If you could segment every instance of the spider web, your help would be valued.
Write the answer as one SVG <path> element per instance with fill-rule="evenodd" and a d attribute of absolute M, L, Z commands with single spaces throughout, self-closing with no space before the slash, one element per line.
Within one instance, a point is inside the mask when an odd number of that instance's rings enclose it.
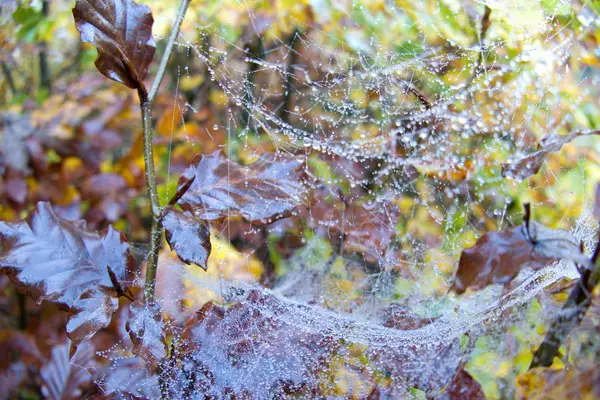
<path fill-rule="evenodd" d="M 481 335 L 501 336 L 504 326 L 526 326 L 527 303 L 563 277 L 577 278 L 576 268 L 562 261 L 534 273 L 524 271 L 509 290 L 496 285 L 461 297 L 448 292 L 465 235 L 476 237 L 485 232 L 519 223 L 517 193 L 528 192 L 534 207 L 553 207 L 557 201 L 572 203 L 578 194 L 555 191 L 555 196 L 534 196 L 559 181 L 554 166 L 545 163 L 540 172 L 545 178 L 521 182 L 501 175 L 501 166 L 535 150 L 538 140 L 546 134 L 564 134 L 579 128 L 578 110 L 584 102 L 597 99 L 598 75 L 588 70 L 570 70 L 571 61 L 587 51 L 584 37 L 598 25 L 598 17 L 585 5 L 556 2 L 462 2 L 426 2 L 422 5 L 387 6 L 385 16 L 370 14 L 361 4 L 329 5 L 329 9 L 346 14 L 348 27 L 326 30 L 316 21 L 300 23 L 291 33 L 273 37 L 265 32 L 274 21 L 248 3 L 224 4 L 223 8 L 244 6 L 248 23 L 235 41 L 213 25 L 201 25 L 188 16 L 176 50 L 191 61 L 177 64 L 173 130 L 203 111 L 211 94 L 222 102 L 203 140 L 190 137 L 185 145 L 204 151 L 207 143 L 224 134 L 226 156 L 240 162 L 240 152 L 257 159 L 266 148 L 293 155 L 303 162 L 311 190 L 318 195 L 316 202 L 293 217 L 305 220 L 300 236 L 302 243 L 281 259 L 269 280 L 261 283 L 252 269 L 260 247 L 276 251 L 273 243 L 292 238 L 286 220 L 261 229 L 245 224 L 241 234 L 254 240 L 235 262 L 225 258 L 217 262 L 214 273 L 200 274 L 164 256 L 160 269 L 185 282 L 185 294 L 160 287 L 164 309 L 191 298 L 195 310 L 211 299 L 224 306 L 242 304 L 273 330 L 251 324 L 234 312 L 223 317 L 234 331 L 218 335 L 207 329 L 188 339 L 200 346 L 176 377 L 190 385 L 192 370 L 206 372 L 200 392 L 222 398 L 226 392 L 266 399 L 284 383 L 291 385 L 313 379 L 320 395 L 366 397 L 381 370 L 390 378 L 383 395 L 406 397 L 418 389 L 436 397 L 471 356 Z M 576 220 L 565 210 L 554 223 L 563 223 L 592 249 L 595 234 L 593 217 L 586 211 Z M 413 37 L 395 42 L 356 19 L 356 15 L 378 17 L 378 24 L 400 22 Z M 193 77 L 193 67 L 204 72 L 211 89 L 189 100 L 179 82 Z M 416 319 L 413 326 L 402 328 L 388 324 L 396 306 Z M 229 245 L 236 240 L 235 226 L 213 226 L 213 238 Z M 584 167 L 564 172 L 582 188 L 588 185 Z M 340 218 L 318 208 L 332 199 L 342 204 Z M 376 233 L 357 236 L 359 244 L 345 241 L 351 230 L 371 229 Z M 319 376 L 312 376 L 315 357 L 345 360 L 318 366 Z M 492 27 L 483 30 L 484 3 L 492 9 Z M 171 137 L 168 166 L 171 179 L 176 179 L 177 168 L 171 166 L 171 156 L 176 150 Z M 250 347 L 233 359 L 230 351 L 245 342 Z M 323 337 L 336 343 L 335 351 L 328 353 Z M 573 97 L 564 96 L 564 87 L 579 88 Z M 370 361 L 354 366 L 358 352 Z M 453 23 L 471 27 L 453 34 Z M 319 169 L 319 159 L 330 165 L 326 173 Z M 386 231 L 392 229 L 389 240 L 379 239 Z M 358 221 L 358 213 L 369 217 Z"/>

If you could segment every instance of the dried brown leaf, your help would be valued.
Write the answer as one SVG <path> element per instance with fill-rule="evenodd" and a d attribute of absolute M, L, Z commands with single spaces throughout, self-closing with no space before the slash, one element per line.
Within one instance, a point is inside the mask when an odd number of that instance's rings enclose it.
<path fill-rule="evenodd" d="M 103 396 L 99 398 L 116 399 L 130 398 L 135 399 L 156 399 L 161 397 L 158 376 L 150 374 L 141 359 L 134 357 L 132 358 L 121 358 L 116 360 L 106 369 L 106 373 L 98 384 L 102 389 Z"/>
<path fill-rule="evenodd" d="M 167 348 L 164 328 L 160 307 L 156 304 L 144 304 L 140 302 L 135 302 L 130 307 L 129 319 L 126 324 L 126 328 L 133 343 L 133 353 L 137 355 L 149 363 L 154 364 L 165 358 L 167 354 Z"/>
<path fill-rule="evenodd" d="M 94 378 L 93 373 L 96 367 L 94 350 L 90 343 L 86 342 L 78 347 L 74 355 L 71 358 L 69 355 L 71 344 L 67 343 L 53 347 L 50 361 L 40 369 L 40 375 L 42 382 L 41 390 L 44 397 L 48 399 L 59 400 L 80 399 L 87 388 L 91 386 Z"/>
<path fill-rule="evenodd" d="M 192 179 L 196 179 L 178 202 L 183 209 L 193 212 L 196 217 L 205 220 L 222 220 L 229 217 L 240 216 L 255 224 L 267 224 L 290 215 L 295 207 L 303 203 L 305 195 L 305 189 L 301 182 L 300 161 L 290 157 L 277 157 L 273 155 L 265 155 L 253 164 L 246 166 L 239 165 L 226 158 L 221 151 L 201 157 L 182 174 L 179 183 L 180 189 Z"/>
<path fill-rule="evenodd" d="M 468 372 L 461 368 L 456 374 L 453 379 L 448 385 L 444 393 L 442 394 L 441 399 L 446 400 L 460 400 L 464 399 L 475 400 L 485 400 L 486 398 L 481 386 Z"/>
<path fill-rule="evenodd" d="M 533 221 L 527 222 L 523 225 L 497 232 L 489 232 L 483 235 L 473 247 L 463 250 L 459 263 L 452 289 L 458 293 L 462 293 L 469 287 L 474 290 L 481 289 L 490 284 L 505 284 L 511 281 L 523 267 L 527 266 L 536 271 L 556 260 L 565 259 L 572 261 L 581 266 L 590 266 L 590 261 L 581 251 L 579 243 L 571 233 L 561 230 L 555 230 Z"/>
<path fill-rule="evenodd" d="M 181 211 L 171 208 L 165 213 L 163 220 L 163 225 L 165 229 L 166 237 L 171 249 L 175 251 L 180 260 L 188 264 L 195 264 L 207 271 L 207 262 L 211 251 L 210 232 L 208 224 L 204 221 L 199 221 L 188 211 Z"/>
<path fill-rule="evenodd" d="M 99 71 L 107 77 L 134 89 L 145 89 L 143 81 L 147 74 L 149 65 L 153 58 L 156 46 L 152 36 L 153 16 L 148 6 L 138 4 L 132 0 L 78 0 L 73 11 L 76 25 L 83 41 L 91 44 L 98 49 L 98 56 L 95 63 Z"/>
<path fill-rule="evenodd" d="M 48 203 L 39 203 L 26 220 L 14 223 L 0 222 L 0 237 L 3 248 L 0 257 L 0 270 L 8 274 L 17 287 L 38 302 L 48 301 L 69 312 L 67 327 L 67 333 L 76 346 L 82 340 L 90 337 L 100 329 L 109 325 L 112 316 L 118 305 L 117 294 L 108 272 L 107 265 L 112 270 L 123 290 L 127 290 L 133 277 L 133 259 L 130 252 L 130 248 L 123 235 L 111 228 L 103 235 L 87 229 L 84 221 L 68 221 L 59 217 Z"/>

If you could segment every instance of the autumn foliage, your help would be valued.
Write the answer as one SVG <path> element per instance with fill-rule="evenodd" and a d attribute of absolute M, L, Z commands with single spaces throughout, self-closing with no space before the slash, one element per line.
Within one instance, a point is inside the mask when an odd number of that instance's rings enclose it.
<path fill-rule="evenodd" d="M 49 18 L 47 0 L 39 12 L 26 2 L 8 1 L 4 10 L 19 30 L 9 54 L 36 42 L 42 86 L 38 99 L 21 98 L 11 70 L 12 60 L 0 54 L 11 106 L 0 114 L 0 273 L 0 398 L 134 398 L 139 399 L 236 398 L 416 398 L 483 399 L 489 397 L 545 398 L 599 394 L 595 370 L 598 365 L 596 285 L 600 282 L 598 228 L 600 192 L 596 197 L 589 235 L 571 230 L 571 209 L 583 210 L 581 204 L 568 204 L 569 211 L 543 212 L 566 199 L 546 188 L 562 183 L 552 168 L 569 171 L 560 177 L 568 184 L 574 170 L 590 168 L 590 179 L 599 180 L 600 173 L 580 160 L 599 160 L 591 149 L 576 151 L 571 142 L 595 139 L 600 121 L 583 126 L 568 122 L 569 132 L 534 134 L 536 124 L 519 108 L 510 117 L 523 128 L 508 139 L 505 131 L 493 134 L 481 121 L 501 125 L 508 121 L 475 108 L 479 103 L 500 109 L 504 92 L 485 93 L 517 80 L 526 86 L 533 78 L 525 67 L 521 82 L 516 69 L 526 56 L 495 65 L 495 57 L 509 59 L 525 49 L 501 40 L 504 27 L 494 32 L 496 10 L 473 1 L 456 20 L 446 1 L 400 6 L 415 27 L 429 5 L 436 3 L 435 29 L 417 28 L 418 39 L 395 44 L 387 65 L 367 53 L 358 25 L 339 15 L 339 24 L 326 24 L 307 1 L 285 6 L 290 18 L 305 19 L 291 28 L 260 4 L 251 12 L 224 3 L 218 11 L 182 0 L 169 37 L 156 45 L 152 7 L 129 0 L 77 0 L 67 21 L 78 31 L 76 62 L 50 77 L 46 74 L 49 38 L 40 33 Z M 203 32 L 193 44 L 181 31 L 182 20 L 231 18 L 240 17 L 239 36 L 230 39 L 224 26 L 218 39 Z M 521 352 L 502 371 L 491 377 L 483 373 L 488 330 Z M 532 313 L 543 307 L 535 336 L 517 332 L 530 321 L 509 315 L 535 298 Z M 442 45 L 430 37 L 435 31 L 456 32 L 456 39 Z M 565 353 L 579 342 L 589 350 L 577 361 Z M 549 20 L 558 33 L 569 23 L 556 13 Z M 580 16 L 599 12 L 591 5 L 573 6 Z M 330 38 L 345 23 L 344 45 Z M 78 58 L 95 56 L 95 72 Z M 373 13 L 392 14 L 381 1 Z M 497 47 L 487 47 L 492 33 L 499 36 Z M 474 57 L 464 50 L 477 45 Z"/>

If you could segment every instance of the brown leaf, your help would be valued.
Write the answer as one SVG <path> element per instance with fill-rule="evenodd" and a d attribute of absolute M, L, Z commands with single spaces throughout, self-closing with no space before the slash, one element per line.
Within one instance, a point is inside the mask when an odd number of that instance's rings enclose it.
<path fill-rule="evenodd" d="M 126 328 L 133 343 L 133 353 L 139 356 L 149 363 L 154 364 L 166 357 L 167 353 L 167 348 L 163 322 L 160 308 L 155 304 L 143 304 L 139 302 L 131 304 L 129 318 L 126 324 Z"/>
<path fill-rule="evenodd" d="M 460 400 L 464 399 L 475 400 L 485 400 L 486 398 L 480 385 L 468 372 L 461 368 L 456 374 L 445 390 L 440 399 L 449 400 Z"/>
<path fill-rule="evenodd" d="M 257 162 L 247 166 L 237 164 L 224 157 L 220 150 L 210 155 L 201 157 L 182 174 L 179 183 L 180 188 L 188 183 L 190 179 L 195 179 L 178 203 L 183 209 L 193 212 L 196 217 L 205 220 L 222 220 L 229 217 L 240 216 L 255 224 L 267 224 L 290 215 L 296 206 L 304 202 L 305 190 L 301 182 L 300 161 L 290 157 L 280 157 L 270 154 L 262 156 Z"/>
<path fill-rule="evenodd" d="M 171 208 L 169 208 L 164 216 L 163 221 L 167 241 L 171 249 L 175 251 L 180 260 L 188 264 L 195 264 L 207 271 L 207 262 L 211 251 L 210 232 L 208 224 L 204 221 L 199 221 L 188 211 L 181 211 Z"/>
<path fill-rule="evenodd" d="M 508 163 L 502 164 L 502 176 L 509 177 L 520 180 L 525 179 L 537 173 L 541 167 L 547 154 L 559 151 L 566 144 L 580 136 L 585 135 L 600 134 L 600 131 L 577 131 L 565 136 L 550 134 L 542 138 L 538 145 L 538 150 L 522 157 L 512 160 Z"/>
<path fill-rule="evenodd" d="M 86 342 L 78 347 L 73 357 L 69 357 L 70 343 L 67 343 L 53 347 L 50 361 L 40 369 L 40 375 L 42 382 L 42 386 L 41 391 L 45 398 L 50 399 L 57 400 L 80 399 L 85 391 L 93 382 L 93 373 L 96 367 L 94 350 L 92 346 Z"/>
<path fill-rule="evenodd" d="M 0 385 L 3 393 L 0 394 L 0 399 L 14 398 L 15 393 L 13 391 L 26 381 L 29 375 L 28 373 L 33 368 L 36 373 L 43 358 L 32 336 L 20 331 L 6 329 L 0 331 Z"/>
<path fill-rule="evenodd" d="M 346 206 L 341 202 L 330 203 L 323 199 L 310 209 L 310 214 L 322 228 L 326 228 L 331 240 L 334 235 L 343 236 L 344 246 L 344 251 L 361 253 L 368 262 L 376 262 L 388 248 L 396 232 L 396 225 L 399 215 L 399 210 L 397 206 L 389 203 L 382 203 L 369 207 L 365 204 L 359 204 L 353 203 Z"/>
<path fill-rule="evenodd" d="M 98 384 L 102 389 L 103 398 L 110 398 L 121 399 L 125 398 L 144 399 L 157 399 L 161 397 L 159 386 L 158 376 L 149 374 L 142 361 L 136 357 L 131 358 L 120 358 L 116 360 L 106 369 L 106 373 L 102 379 Z"/>
<path fill-rule="evenodd" d="M 74 18 L 82 40 L 95 46 L 98 50 L 98 55 L 95 64 L 99 71 L 107 77 L 134 89 L 144 89 L 143 79 L 147 76 L 148 67 L 153 58 L 156 46 L 152 36 L 153 16 L 148 6 L 138 4 L 132 0 L 78 0 L 73 11 Z"/>
<path fill-rule="evenodd" d="M 111 317 L 118 305 L 117 294 L 107 270 L 108 265 L 111 269 L 125 291 L 133 277 L 133 258 L 124 236 L 110 227 L 106 233 L 102 235 L 86 228 L 85 220 L 70 222 L 59 217 L 48 203 L 38 203 L 36 208 L 26 220 L 14 223 L 0 222 L 0 236 L 3 248 L 0 257 L 0 269 L 8 275 L 18 288 L 38 302 L 47 301 L 69 311 L 67 333 L 75 345 L 110 323 Z"/>
<path fill-rule="evenodd" d="M 183 354 L 182 364 L 185 368 L 176 367 L 169 371 L 172 392 L 180 387 L 184 390 L 217 398 L 248 395 L 268 392 L 275 398 L 288 394 L 306 394 L 302 398 L 319 393 L 317 373 L 327 367 L 332 356 L 341 343 L 330 336 L 293 326 L 277 316 L 290 312 L 275 296 L 251 290 L 243 300 L 224 308 L 209 302 L 189 320 L 183 338 L 189 350 Z M 184 398 L 189 397 L 191 392 L 177 393 Z M 227 390 L 233 391 L 227 396 Z M 274 366 L 278 372 L 273 373 Z"/>
<path fill-rule="evenodd" d="M 128 187 L 126 180 L 120 175 L 112 173 L 104 173 L 91 176 L 86 179 L 81 186 L 81 194 L 84 199 L 90 202 L 90 206 L 86 214 L 86 220 L 93 226 L 104 220 L 114 222 L 126 214 L 132 194 Z"/>
<path fill-rule="evenodd" d="M 499 232 L 489 232 L 483 235 L 473 247 L 463 250 L 452 288 L 456 293 L 462 293 L 469 287 L 474 290 L 478 290 L 490 284 L 505 284 L 511 281 L 523 267 L 527 266 L 535 270 L 540 269 L 556 260 L 565 259 L 572 261 L 579 265 L 590 266 L 590 261 L 581 251 L 579 243 L 571 233 L 565 231 L 551 229 L 534 221 Z"/>

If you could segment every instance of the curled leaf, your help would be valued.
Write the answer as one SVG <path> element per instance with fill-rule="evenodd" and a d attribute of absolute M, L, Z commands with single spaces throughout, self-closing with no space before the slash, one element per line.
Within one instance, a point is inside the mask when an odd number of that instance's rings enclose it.
<path fill-rule="evenodd" d="M 547 155 L 551 153 L 559 151 L 565 145 L 578 137 L 583 135 L 600 134 L 600 131 L 577 131 L 565 136 L 550 134 L 542 138 L 538 145 L 538 150 L 534 152 L 513 160 L 502 165 L 502 176 L 514 178 L 520 180 L 525 179 L 537 173 L 541 167 Z"/>
<path fill-rule="evenodd" d="M 481 289 L 490 284 L 505 284 L 511 281 L 523 267 L 529 267 L 536 271 L 556 260 L 563 259 L 570 260 L 581 266 L 590 266 L 590 261 L 582 252 L 578 241 L 571 233 L 561 230 L 555 230 L 533 221 L 527 221 L 522 225 L 499 232 L 489 232 L 483 235 L 473 247 L 463 250 L 460 258 L 459 265 L 452 288 L 456 293 L 462 293 L 469 287 L 475 290 Z"/>
<path fill-rule="evenodd" d="M 0 257 L 0 270 L 6 273 L 19 289 L 25 292 L 37 302 L 48 301 L 69 312 L 67 332 L 75 346 L 82 340 L 90 337 L 100 329 L 109 325 L 112 316 L 118 305 L 117 293 L 113 283 L 114 278 L 118 281 L 123 290 L 127 290 L 128 284 L 133 279 L 133 258 L 124 236 L 110 227 L 106 233 L 102 235 L 86 228 L 85 221 L 68 221 L 59 217 L 48 203 L 40 202 L 26 220 L 14 223 L 0 222 L 0 237 L 3 248 Z M 112 280 L 107 269 L 107 265 L 114 275 Z"/>
<path fill-rule="evenodd" d="M 107 77 L 134 89 L 145 89 L 143 81 L 147 74 L 149 65 L 153 58 L 156 46 L 152 36 L 153 16 L 148 6 L 138 4 L 132 0 L 78 0 L 73 11 L 76 25 L 83 41 L 91 44 L 98 49 L 98 56 L 95 63 L 98 70 Z"/>
<path fill-rule="evenodd" d="M 157 304 L 144 304 L 137 302 L 130 305 L 130 311 L 129 318 L 126 324 L 126 328 L 133 343 L 133 353 L 139 356 L 143 359 L 153 364 L 165 358 L 167 354 L 167 348 L 161 311 Z"/>
<path fill-rule="evenodd" d="M 296 206 L 302 204 L 305 196 L 305 189 L 301 182 L 300 161 L 290 157 L 277 158 L 273 155 L 265 155 L 253 164 L 246 166 L 239 165 L 226 158 L 220 150 L 210 155 L 201 157 L 181 175 L 179 189 L 189 184 L 190 180 L 195 179 L 177 203 L 184 209 L 191 211 L 198 218 L 206 220 L 222 220 L 229 217 L 240 216 L 255 224 L 267 224 L 290 215 Z"/>
<path fill-rule="evenodd" d="M 207 271 L 207 262 L 211 251 L 210 232 L 207 222 L 197 220 L 192 213 L 185 211 L 181 211 L 171 208 L 165 213 L 163 220 L 163 225 L 165 229 L 167 242 L 176 253 L 180 260 L 188 264 L 195 264 Z"/>

